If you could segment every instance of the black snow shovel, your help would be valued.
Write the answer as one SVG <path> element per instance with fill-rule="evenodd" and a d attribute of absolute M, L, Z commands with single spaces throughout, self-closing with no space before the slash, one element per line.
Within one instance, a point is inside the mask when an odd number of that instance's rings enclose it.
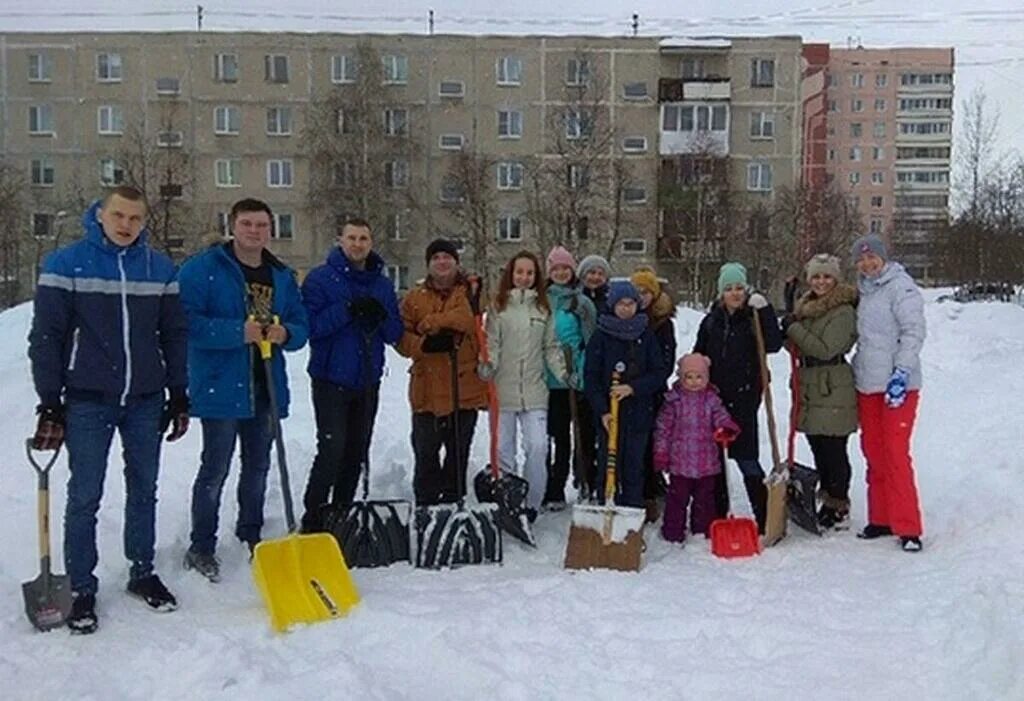
<path fill-rule="evenodd" d="M 466 506 L 464 492 L 465 472 L 460 453 L 458 369 L 458 347 L 454 342 L 448 350 L 451 373 L 453 408 L 449 426 L 456 470 L 456 486 L 459 496 L 458 503 L 423 506 L 416 506 L 415 525 L 417 533 L 416 567 L 428 569 L 440 569 L 487 563 L 501 563 L 503 554 L 501 532 L 497 519 L 498 507 L 493 504 L 481 504 L 471 508 Z"/>
<path fill-rule="evenodd" d="M 68 576 L 53 574 L 51 570 L 49 519 L 49 472 L 56 461 L 60 451 L 59 446 L 45 465 L 40 465 L 33 456 L 32 447 L 32 438 L 26 440 L 26 454 L 38 477 L 38 518 L 40 561 L 40 574 L 36 579 L 22 584 L 26 614 L 33 625 L 40 631 L 47 631 L 64 626 L 72 605 L 72 594 Z"/>
<path fill-rule="evenodd" d="M 404 500 L 369 500 L 370 467 L 369 448 L 370 427 L 366 399 L 362 419 L 362 436 L 368 441 L 362 453 L 362 499 L 349 504 L 333 504 L 325 506 L 321 516 L 323 525 L 338 541 L 349 567 L 385 567 L 400 561 L 409 562 L 411 558 L 410 549 L 410 531 L 411 503 Z M 364 360 L 368 370 L 370 360 L 370 340 L 373 334 L 364 334 Z"/>
<path fill-rule="evenodd" d="M 526 479 L 501 469 L 498 457 L 499 422 L 500 407 L 494 380 L 490 379 L 487 384 L 490 449 L 489 454 L 490 463 L 474 477 L 474 491 L 479 503 L 495 503 L 498 508 L 498 522 L 502 530 L 524 543 L 535 547 L 536 543 L 526 511 L 529 483 Z M 476 333 L 482 361 L 487 364 L 489 357 L 486 334 L 484 330 L 481 315 L 476 315 Z"/>

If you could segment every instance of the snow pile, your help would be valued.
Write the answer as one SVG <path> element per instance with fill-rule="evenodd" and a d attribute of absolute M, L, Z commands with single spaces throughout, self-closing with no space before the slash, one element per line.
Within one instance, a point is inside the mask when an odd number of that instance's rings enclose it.
<path fill-rule="evenodd" d="M 929 336 L 924 353 L 925 388 L 914 448 L 925 513 L 925 552 L 906 555 L 891 541 L 863 543 L 850 532 L 817 539 L 797 531 L 758 558 L 730 562 L 711 557 L 707 541 L 691 539 L 683 549 L 665 543 L 650 529 L 644 569 L 638 574 L 607 572 L 568 573 L 561 569 L 570 514 L 544 514 L 537 523 L 538 549 L 505 539 L 505 564 L 437 573 L 403 567 L 353 572 L 364 600 L 347 619 L 278 635 L 271 634 L 243 550 L 230 536 L 235 514 L 233 469 L 222 513 L 223 582 L 214 586 L 179 566 L 189 534 L 189 494 L 201 447 L 198 426 L 165 453 L 160 486 L 157 569 L 182 603 L 177 613 L 156 616 L 122 593 L 127 571 L 120 544 L 124 491 L 115 447 L 99 522 L 101 631 L 90 637 L 35 633 L 24 616 L 19 584 L 37 575 L 34 476 L 23 457 L 23 440 L 33 425 L 35 400 L 24 349 L 31 311 L 27 305 L 0 314 L 0 376 L 4 392 L 0 428 L 0 504 L 5 534 L 0 549 L 0 669 L 5 699 L 70 698 L 311 698 L 328 689 L 359 698 L 725 698 L 786 699 L 822 696 L 833 698 L 1024 699 L 1024 556 L 1018 523 L 1024 511 L 1024 460 L 1019 456 L 1024 388 L 1024 310 L 1008 304 L 928 303 Z M 391 355 L 374 438 L 372 495 L 382 497 L 411 496 L 407 362 Z M 303 355 L 290 358 L 294 403 L 285 431 L 297 498 L 314 455 L 314 431 Z M 787 357 L 772 357 L 780 432 L 788 429 Z M 54 470 L 55 545 L 60 563 L 60 526 L 67 470 L 64 457 Z M 272 474 L 265 535 L 283 534 L 280 494 Z M 681 350 L 691 347 L 701 314 L 681 308 L 677 326 Z M 854 524 L 864 523 L 863 464 L 855 441 Z M 486 463 L 486 422 L 481 422 L 472 455 L 474 472 Z M 811 453 L 801 439 L 797 458 L 808 463 Z M 744 512 L 745 498 L 736 490 L 734 500 Z M 765 430 L 762 456 L 770 456 Z"/>

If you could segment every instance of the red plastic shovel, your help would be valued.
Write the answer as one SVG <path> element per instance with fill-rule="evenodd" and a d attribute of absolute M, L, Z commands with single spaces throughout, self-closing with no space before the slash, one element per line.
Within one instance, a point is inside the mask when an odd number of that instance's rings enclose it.
<path fill-rule="evenodd" d="M 730 505 L 730 512 L 725 519 L 716 519 L 711 523 L 709 531 L 712 554 L 718 557 L 727 558 L 749 557 L 760 554 L 761 548 L 757 525 L 754 519 L 747 517 L 737 517 L 732 515 Z M 723 442 L 723 476 L 726 481 L 726 492 L 728 497 L 728 442 Z"/>

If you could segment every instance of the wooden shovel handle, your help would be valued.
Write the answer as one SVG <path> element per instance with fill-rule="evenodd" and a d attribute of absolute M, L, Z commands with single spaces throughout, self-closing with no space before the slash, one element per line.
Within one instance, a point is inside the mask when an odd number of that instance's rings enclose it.
<path fill-rule="evenodd" d="M 766 348 L 759 310 L 752 309 L 753 323 L 759 359 L 762 387 L 767 413 L 770 440 L 772 451 L 773 465 L 772 472 L 778 472 L 782 470 L 782 465 L 776 425 L 769 369 L 768 369 Z"/>

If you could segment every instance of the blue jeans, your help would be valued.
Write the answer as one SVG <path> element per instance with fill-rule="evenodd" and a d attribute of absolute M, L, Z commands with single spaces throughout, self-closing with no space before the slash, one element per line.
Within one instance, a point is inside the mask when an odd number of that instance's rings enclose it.
<path fill-rule="evenodd" d="M 259 543 L 263 520 L 263 511 L 273 435 L 268 402 L 264 399 L 257 399 L 254 417 L 246 419 L 202 419 L 203 444 L 200 467 L 193 486 L 191 512 L 192 519 L 191 550 L 203 554 L 213 554 L 216 548 L 222 488 L 228 475 L 237 436 L 241 445 L 241 469 L 238 484 L 237 495 L 239 507 L 235 533 L 239 539 L 248 543 Z"/>
<path fill-rule="evenodd" d="M 130 579 L 136 579 L 152 574 L 154 557 L 156 490 L 162 437 L 160 424 L 163 410 L 163 396 L 158 394 L 141 399 L 129 398 L 127 406 L 112 405 L 93 401 L 68 399 L 66 413 L 66 441 L 69 457 L 70 477 L 68 482 L 64 524 L 64 542 L 65 562 L 73 592 L 95 595 L 99 583 L 93 573 L 98 561 L 96 541 L 96 516 L 100 506 L 111 441 L 116 427 L 122 441 L 126 495 L 123 538 L 125 555 L 130 562 Z"/>

